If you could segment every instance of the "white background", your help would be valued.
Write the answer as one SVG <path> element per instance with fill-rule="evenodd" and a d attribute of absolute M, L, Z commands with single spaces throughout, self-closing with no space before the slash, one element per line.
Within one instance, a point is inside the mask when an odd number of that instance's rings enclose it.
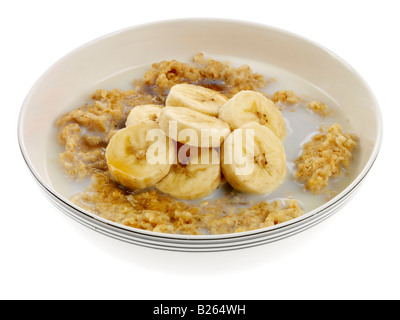
<path fill-rule="evenodd" d="M 398 1 L 286 1 L 215 1 L 131 1 L 43 1 L 8 1 L 3 3 L 0 10 L 1 54 L 1 154 L 0 265 L 0 298 L 5 299 L 400 299 L 400 242 L 399 167 L 400 65 Z M 108 33 L 138 24 L 159 20 L 189 17 L 208 17 L 231 18 L 263 23 L 293 32 L 320 43 L 346 60 L 362 75 L 376 94 L 384 116 L 384 141 L 378 160 L 355 198 L 341 211 L 321 224 L 301 234 L 270 245 L 232 252 L 205 254 L 191 254 L 167 252 L 139 247 L 114 240 L 86 228 L 62 214 L 44 197 L 26 167 L 19 150 L 16 131 L 18 113 L 25 96 L 38 77 L 59 58 L 82 44 Z"/>

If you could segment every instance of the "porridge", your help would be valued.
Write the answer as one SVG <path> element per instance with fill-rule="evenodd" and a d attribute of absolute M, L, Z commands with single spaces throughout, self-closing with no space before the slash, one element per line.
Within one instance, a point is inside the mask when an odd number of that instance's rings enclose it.
<path fill-rule="evenodd" d="M 89 185 L 71 197 L 71 201 L 80 207 L 110 221 L 132 227 L 156 232 L 199 235 L 241 232 L 273 226 L 299 217 L 309 210 L 303 198 L 299 202 L 297 194 L 322 199 L 322 194 L 327 191 L 329 179 L 345 175 L 350 166 L 357 143 L 355 134 L 346 133 L 337 122 L 324 127 L 324 120 L 333 116 L 334 112 L 328 104 L 316 98 L 300 95 L 293 90 L 273 89 L 278 80 L 265 78 L 244 64 L 238 67 L 197 54 L 191 64 L 174 60 L 155 63 L 128 89 L 100 89 L 94 92 L 90 101 L 60 117 L 57 121 L 59 143 L 64 148 L 58 157 L 67 175 L 78 182 L 90 179 Z M 319 121 L 320 133 L 315 132 L 303 145 L 296 148 L 288 147 L 287 142 L 293 135 L 290 121 L 282 116 L 286 112 Z M 146 140 L 148 132 L 154 132 L 159 149 L 151 154 L 158 162 L 149 166 L 149 155 L 153 145 Z M 239 144 L 245 160 L 251 164 L 252 172 L 235 157 Z M 188 131 L 196 133 L 194 139 L 190 134 L 184 135 Z M 203 133 L 207 129 L 208 135 L 204 138 Z"/>
<path fill-rule="evenodd" d="M 298 169 L 296 173 L 296 178 L 305 183 L 305 187 L 313 193 L 319 193 L 327 187 L 329 179 L 340 175 L 342 168 L 348 169 L 353 158 L 353 151 L 357 144 L 357 139 L 356 135 L 343 133 L 340 125 L 336 124 L 326 129 L 320 128 L 321 134 L 315 135 L 309 142 L 304 145 L 302 155 L 294 162 Z"/>

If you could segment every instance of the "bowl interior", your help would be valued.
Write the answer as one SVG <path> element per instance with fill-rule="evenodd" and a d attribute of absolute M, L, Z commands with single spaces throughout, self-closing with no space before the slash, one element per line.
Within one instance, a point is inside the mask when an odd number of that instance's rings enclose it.
<path fill-rule="evenodd" d="M 243 58 L 253 61 L 270 64 L 288 71 L 316 86 L 325 92 L 343 109 L 355 132 L 361 137 L 358 160 L 353 169 L 354 182 L 365 173 L 376 155 L 381 137 L 380 113 L 374 97 L 367 85 L 351 67 L 327 50 L 305 39 L 286 32 L 265 26 L 242 22 L 221 20 L 199 19 L 168 21 L 140 26 L 114 33 L 80 47 L 57 62 L 39 79 L 26 98 L 20 115 L 19 132 L 20 144 L 27 162 L 40 182 L 48 188 L 52 188 L 51 181 L 46 159 L 48 137 L 55 132 L 54 122 L 61 114 L 78 106 L 96 89 L 99 82 L 130 69 L 151 64 L 158 61 L 174 59 L 188 61 L 198 52 L 205 52 L 211 56 L 216 55 Z M 69 197 L 64 194 L 58 194 L 62 197 Z"/>

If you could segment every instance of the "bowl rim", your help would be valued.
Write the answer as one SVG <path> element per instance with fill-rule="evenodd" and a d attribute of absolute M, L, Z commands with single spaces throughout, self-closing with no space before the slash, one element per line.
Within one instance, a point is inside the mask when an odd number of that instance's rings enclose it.
<path fill-rule="evenodd" d="M 236 19 L 216 18 L 180 18 L 160 20 L 135 25 L 112 32 L 96 38 L 80 46 L 61 57 L 46 70 L 36 81 L 26 96 L 23 102 L 19 113 L 17 131 L 19 147 L 24 160 L 32 175 L 45 191 L 65 207 L 73 209 L 80 214 L 86 219 L 92 219 L 103 224 L 106 228 L 109 227 L 120 229 L 130 233 L 159 239 L 172 240 L 185 240 L 193 242 L 211 240 L 236 240 L 268 233 L 276 232 L 282 229 L 287 229 L 304 221 L 320 215 L 344 200 L 348 194 L 355 190 L 365 178 L 371 169 L 379 154 L 381 148 L 383 137 L 383 125 L 382 112 L 375 96 L 368 84 L 355 69 L 340 57 L 325 47 L 309 39 L 295 33 L 262 23 Z M 36 88 L 44 78 L 64 60 L 81 50 L 94 44 L 132 30 L 145 29 L 151 27 L 159 27 L 168 24 L 175 24 L 194 23 L 204 23 L 236 24 L 255 27 L 277 33 L 306 42 L 311 45 L 327 53 L 347 68 L 357 79 L 369 93 L 376 112 L 377 137 L 374 143 L 374 147 L 365 166 L 357 176 L 347 187 L 329 201 L 297 218 L 274 226 L 248 231 L 236 233 L 209 235 L 193 235 L 171 234 L 155 232 L 131 227 L 107 220 L 79 207 L 54 190 L 49 184 L 44 181 L 31 162 L 27 153 L 23 136 L 24 129 L 23 126 L 24 115 L 29 106 L 29 100 L 35 93 Z"/>

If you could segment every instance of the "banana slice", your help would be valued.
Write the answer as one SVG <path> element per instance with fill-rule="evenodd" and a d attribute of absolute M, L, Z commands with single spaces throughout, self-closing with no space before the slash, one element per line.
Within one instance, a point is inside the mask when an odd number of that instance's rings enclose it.
<path fill-rule="evenodd" d="M 224 105 L 220 108 L 219 118 L 229 124 L 232 130 L 236 129 L 245 124 L 251 122 L 256 122 L 267 127 L 271 130 L 282 140 L 286 134 L 286 129 L 285 122 L 280 111 L 271 100 L 267 98 L 259 92 L 245 90 L 238 93 L 234 96 Z"/>
<path fill-rule="evenodd" d="M 120 184 L 130 189 L 144 189 L 153 186 L 166 176 L 175 160 L 175 148 L 173 142 L 159 129 L 155 123 L 141 122 L 120 130 L 111 138 L 106 150 L 106 161 L 112 177 Z"/>
<path fill-rule="evenodd" d="M 230 185 L 239 191 L 252 193 L 263 194 L 270 193 L 279 187 L 285 179 L 287 172 L 286 157 L 283 145 L 276 135 L 270 129 L 255 122 L 244 125 L 232 132 L 225 140 L 221 150 L 221 166 L 223 174 Z"/>
<path fill-rule="evenodd" d="M 189 84 L 177 84 L 172 87 L 167 97 L 166 102 L 166 106 L 186 107 L 205 114 L 212 116 L 218 116 L 221 106 L 229 100 L 221 94 L 216 91 L 200 86 Z"/>
<path fill-rule="evenodd" d="M 150 104 L 152 105 L 140 105 L 133 108 L 130 112 L 125 123 L 126 127 L 133 125 L 137 123 L 146 122 L 153 122 L 158 123 L 158 122 L 162 107 L 160 105 L 156 105 Z"/>
<path fill-rule="evenodd" d="M 156 187 L 159 191 L 179 199 L 191 200 L 195 199 L 199 199 L 207 196 L 217 189 L 221 181 L 221 175 L 219 159 L 219 153 L 214 149 L 199 149 L 199 152 L 191 155 L 190 159 L 186 165 L 180 163 L 173 165 L 168 175 L 157 184 Z"/>
<path fill-rule="evenodd" d="M 196 111 L 188 108 L 180 107 L 173 107 L 170 106 L 162 108 L 159 120 L 159 126 L 165 133 L 168 137 L 176 141 L 193 146 L 198 147 L 214 148 L 219 147 L 225 138 L 230 132 L 230 126 L 223 121 L 219 119 Z"/>

